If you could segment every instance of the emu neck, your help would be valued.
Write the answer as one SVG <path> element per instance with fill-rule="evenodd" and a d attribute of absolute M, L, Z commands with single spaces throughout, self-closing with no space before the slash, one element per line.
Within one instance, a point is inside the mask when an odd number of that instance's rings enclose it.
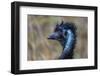
<path fill-rule="evenodd" d="M 65 36 L 65 38 L 61 41 L 60 42 L 63 48 L 62 55 L 61 53 L 60 59 L 68 59 L 72 58 L 72 54 L 73 52 L 72 47 L 73 49 L 74 40 L 74 38 L 75 40 L 74 35 L 71 30 L 67 30 L 67 36 Z"/>

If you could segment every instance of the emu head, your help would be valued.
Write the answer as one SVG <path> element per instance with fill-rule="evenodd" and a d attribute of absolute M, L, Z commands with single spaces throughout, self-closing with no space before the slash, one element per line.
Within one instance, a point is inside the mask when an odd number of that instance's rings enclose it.
<path fill-rule="evenodd" d="M 60 42 L 63 48 L 63 51 L 60 57 L 60 59 L 64 59 L 67 58 L 65 59 L 72 58 L 74 46 L 76 41 L 76 29 L 75 24 L 71 23 L 63 23 L 63 20 L 62 23 L 58 25 L 58 23 L 56 26 L 53 33 L 50 35 L 49 35 L 48 39 L 57 40 Z"/>
<path fill-rule="evenodd" d="M 57 24 L 55 28 L 53 33 L 50 35 L 49 35 L 48 39 L 56 40 L 60 41 L 58 40 L 63 40 L 65 37 L 67 33 L 66 28 L 65 30 L 64 25 L 63 20 L 61 24 Z"/>

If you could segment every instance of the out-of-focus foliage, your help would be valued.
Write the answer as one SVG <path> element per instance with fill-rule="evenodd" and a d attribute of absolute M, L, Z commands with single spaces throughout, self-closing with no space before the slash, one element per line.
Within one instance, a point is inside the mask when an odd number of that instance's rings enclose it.
<path fill-rule="evenodd" d="M 62 52 L 62 48 L 59 42 L 54 40 L 48 40 L 47 38 L 53 31 L 56 24 L 58 23 L 58 24 L 62 22 L 62 20 L 65 22 L 69 22 L 74 23 L 77 28 L 77 38 L 76 45 L 74 51 L 74 59 L 79 58 L 87 58 L 88 53 L 87 44 L 88 40 L 87 42 L 88 37 L 87 39 L 88 24 L 87 17 L 81 17 L 65 16 L 62 17 L 58 16 L 50 16 L 34 15 L 28 15 L 28 60 L 45 60 L 56 59 L 60 56 Z"/>

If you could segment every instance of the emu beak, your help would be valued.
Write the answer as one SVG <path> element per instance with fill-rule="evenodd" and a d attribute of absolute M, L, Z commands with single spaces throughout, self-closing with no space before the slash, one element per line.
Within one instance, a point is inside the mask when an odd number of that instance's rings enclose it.
<path fill-rule="evenodd" d="M 55 33 L 51 33 L 53 34 L 49 35 L 48 39 L 57 40 L 57 34 Z"/>

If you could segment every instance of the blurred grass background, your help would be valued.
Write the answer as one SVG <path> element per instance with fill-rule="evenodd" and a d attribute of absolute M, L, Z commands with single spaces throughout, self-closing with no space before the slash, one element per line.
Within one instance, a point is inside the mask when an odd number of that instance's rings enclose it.
<path fill-rule="evenodd" d="M 48 40 L 47 38 L 54 30 L 54 28 L 57 23 L 59 24 L 63 21 L 62 20 L 65 22 L 70 22 L 75 24 L 77 28 L 77 38 L 76 45 L 74 50 L 74 54 L 73 58 L 75 59 L 79 58 L 77 59 L 81 58 L 85 58 L 89 57 L 86 55 L 88 55 L 87 44 L 88 40 L 87 42 L 88 37 L 87 39 L 88 35 L 87 36 L 88 27 L 88 18 L 86 17 L 82 17 L 66 16 L 51 16 L 35 15 L 28 15 L 28 19 L 27 17 L 28 21 L 28 52 L 27 50 L 28 57 L 27 59 L 31 61 L 34 60 L 45 60 L 56 59 L 60 56 L 62 52 L 62 48 L 59 42 L 54 40 Z"/>

